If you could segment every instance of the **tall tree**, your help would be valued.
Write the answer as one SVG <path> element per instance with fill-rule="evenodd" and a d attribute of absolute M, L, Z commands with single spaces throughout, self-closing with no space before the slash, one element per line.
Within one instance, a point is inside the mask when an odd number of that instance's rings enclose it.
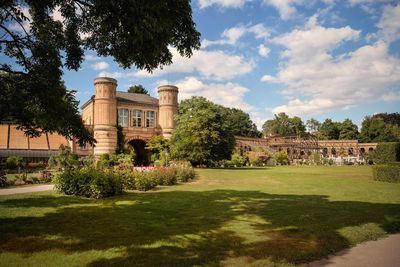
<path fill-rule="evenodd" d="M 389 124 L 385 123 L 384 119 L 380 117 L 376 117 L 366 116 L 363 121 L 361 130 L 360 135 L 360 142 L 385 142 L 400 141 L 400 125 L 394 124 Z"/>
<path fill-rule="evenodd" d="M 339 123 L 335 122 L 334 122 L 330 119 L 326 119 L 321 125 L 318 134 L 318 138 L 322 140 L 338 140 L 339 138 L 340 132 L 339 127 Z"/>
<path fill-rule="evenodd" d="M 321 125 L 321 123 L 317 120 L 314 118 L 310 118 L 312 119 L 307 120 L 306 125 L 307 131 L 311 134 L 317 134 Z"/>
<path fill-rule="evenodd" d="M 240 136 L 251 137 L 261 137 L 262 133 L 258 131 L 257 127 L 250 118 L 249 114 L 239 109 L 233 108 L 228 108 L 222 107 L 224 114 L 223 116 L 226 118 L 226 122 L 228 125 L 232 130 L 234 135 Z"/>
<path fill-rule="evenodd" d="M 53 0 L 41 1 L 27 0 L 23 1 L 7 0 L 0 3 L 0 52 L 5 59 L 0 66 L 0 121 L 10 121 L 19 125 L 28 135 L 39 135 L 43 132 L 56 131 L 69 138 L 78 137 L 80 145 L 86 142 L 93 143 L 94 139 L 84 127 L 78 112 L 78 105 L 73 92 L 67 90 L 62 81 L 63 68 L 70 70 L 78 70 L 82 62 L 85 48 L 96 51 L 99 56 L 112 56 L 124 69 L 133 66 L 150 71 L 158 67 L 172 63 L 172 54 L 168 47 L 175 47 L 182 56 L 191 56 L 194 49 L 200 48 L 200 34 L 196 31 L 189 0 L 166 0 L 150 1 L 128 0 L 124 1 L 92 0 Z M 62 15 L 62 22 L 55 19 L 55 11 Z"/>
<path fill-rule="evenodd" d="M 353 140 L 358 139 L 359 134 L 358 130 L 358 126 L 356 124 L 355 125 L 351 119 L 348 118 L 343 121 L 343 122 L 339 124 L 339 139 L 342 140 Z"/>
<path fill-rule="evenodd" d="M 301 135 L 305 133 L 306 129 L 306 128 L 301 118 L 296 116 L 291 119 L 291 124 L 292 132 L 297 135 Z"/>
<path fill-rule="evenodd" d="M 141 85 L 133 85 L 135 86 L 131 86 L 128 88 L 128 92 L 130 93 L 134 93 L 143 94 L 149 95 L 148 91 Z"/>
<path fill-rule="evenodd" d="M 396 125 L 400 126 L 400 113 L 396 112 L 397 113 L 381 113 L 375 114 L 371 117 L 374 118 L 382 118 L 385 123 L 387 124 Z"/>
<path fill-rule="evenodd" d="M 178 113 L 176 117 L 177 126 L 173 132 L 171 140 L 171 153 L 173 158 L 189 160 L 193 165 L 202 164 L 208 164 L 214 161 L 225 159 L 229 159 L 234 148 L 235 140 L 232 130 L 226 122 L 221 106 L 217 105 L 202 97 L 191 97 L 193 98 L 182 101 L 179 106 Z"/>
<path fill-rule="evenodd" d="M 294 135 L 292 134 L 300 135 L 304 133 L 305 131 L 305 127 L 303 122 L 300 117 L 294 116 L 296 117 L 290 118 L 287 114 L 283 112 L 276 115 L 275 113 L 274 118 L 275 119 L 267 120 L 263 125 L 263 131 L 264 135 L 268 136 L 269 135 Z"/>

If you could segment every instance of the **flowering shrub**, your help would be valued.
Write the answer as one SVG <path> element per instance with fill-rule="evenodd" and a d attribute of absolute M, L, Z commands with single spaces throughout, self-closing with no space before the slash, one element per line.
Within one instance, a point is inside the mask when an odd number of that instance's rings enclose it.
<path fill-rule="evenodd" d="M 192 167 L 186 163 L 179 162 L 175 163 L 168 167 L 134 167 L 122 169 L 123 168 L 115 168 L 114 172 L 120 176 L 123 182 L 123 185 L 126 190 L 137 190 L 146 191 L 151 189 L 159 185 L 173 185 L 179 182 L 186 182 L 191 179 L 195 178 L 195 173 Z"/>
<path fill-rule="evenodd" d="M 70 195 L 75 195 L 96 198 L 101 198 L 115 195 L 122 194 L 123 190 L 134 190 L 147 191 L 152 189 L 158 185 L 173 185 L 178 182 L 185 182 L 194 178 L 195 173 L 189 162 L 176 162 L 168 167 L 135 167 L 124 162 L 120 163 L 116 165 L 107 167 L 109 158 L 104 157 L 103 161 L 97 169 L 84 167 L 79 169 L 70 169 L 60 173 L 55 178 L 55 186 L 58 191 Z"/>
<path fill-rule="evenodd" d="M 173 185 L 177 183 L 177 173 L 175 167 L 158 167 L 152 172 L 154 172 L 156 177 L 157 177 L 158 183 L 160 185 Z"/>
<path fill-rule="evenodd" d="M 171 166 L 175 168 L 176 169 L 176 173 L 177 181 L 180 182 L 186 182 L 190 180 L 195 178 L 195 172 L 193 168 L 190 163 L 191 162 L 183 161 L 176 161 L 171 163 Z"/>

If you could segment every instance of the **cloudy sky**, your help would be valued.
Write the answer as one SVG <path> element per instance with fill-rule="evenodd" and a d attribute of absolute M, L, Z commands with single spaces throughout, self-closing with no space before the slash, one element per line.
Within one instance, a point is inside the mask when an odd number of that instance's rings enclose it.
<path fill-rule="evenodd" d="M 283 112 L 301 117 L 306 120 L 312 117 L 322 120 L 328 117 L 338 121 L 348 117 L 359 125 L 364 116 L 380 112 L 400 112 L 400 1 L 371 0 L 193 0 L 192 4 L 194 20 L 201 35 L 202 46 L 190 59 L 182 58 L 174 51 L 174 63 L 162 70 L 156 70 L 151 74 L 134 68 L 127 70 L 121 68 L 110 58 L 98 58 L 94 52 L 87 51 L 82 68 L 79 72 L 65 72 L 64 78 L 69 89 L 78 90 L 77 97 L 83 104 L 93 93 L 93 80 L 98 76 L 106 76 L 118 79 L 118 90 L 125 91 L 130 85 L 143 84 L 153 96 L 157 96 L 156 87 L 161 84 L 174 84 L 180 88 L 180 100 L 194 96 L 203 96 L 215 102 L 226 106 L 239 108 L 249 113 L 251 117 L 259 126 L 276 113 Z"/>

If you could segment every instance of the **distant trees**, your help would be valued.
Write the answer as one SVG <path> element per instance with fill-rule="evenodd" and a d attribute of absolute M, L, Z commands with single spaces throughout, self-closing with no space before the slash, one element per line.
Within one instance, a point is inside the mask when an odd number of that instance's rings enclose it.
<path fill-rule="evenodd" d="M 379 113 L 381 114 L 376 114 L 372 116 L 366 116 L 363 121 L 360 136 L 360 141 L 365 142 L 385 142 L 400 141 L 400 114 L 398 113 L 386 114 L 388 113 Z"/>
<path fill-rule="evenodd" d="M 128 89 L 128 92 L 131 93 L 144 94 L 149 95 L 149 93 L 143 86 L 139 84 L 139 85 L 130 86 Z"/>
<path fill-rule="evenodd" d="M 338 140 L 340 135 L 339 123 L 338 122 L 334 122 L 330 119 L 326 119 L 321 125 L 316 135 L 317 135 L 319 139 L 324 140 Z"/>
<path fill-rule="evenodd" d="M 353 121 L 348 118 L 341 123 L 339 123 L 339 139 L 342 140 L 353 140 L 358 138 L 359 134 L 358 130 L 358 126 L 352 122 Z"/>
<path fill-rule="evenodd" d="M 318 132 L 320 128 L 321 124 L 319 121 L 314 118 L 310 118 L 312 119 L 307 120 L 306 124 L 306 128 L 309 133 L 314 134 Z"/>
<path fill-rule="evenodd" d="M 240 109 L 232 108 L 221 107 L 223 111 L 226 122 L 228 125 L 228 127 L 232 129 L 234 135 L 238 136 L 253 137 L 261 137 L 262 133 L 258 130 L 256 125 L 250 118 L 249 114 L 248 114 L 241 110 Z"/>
<path fill-rule="evenodd" d="M 379 113 L 372 116 L 366 116 L 362 123 L 361 131 L 359 131 L 358 127 L 351 119 L 347 118 L 341 122 L 336 122 L 329 118 L 325 119 L 322 123 L 314 118 L 308 119 L 305 125 L 304 125 L 300 117 L 290 117 L 284 113 L 278 113 L 274 119 L 268 120 L 263 124 L 263 131 L 264 135 L 291 135 L 296 134 L 298 135 L 307 132 L 314 135 L 320 140 L 358 140 L 361 142 L 389 142 L 400 141 L 400 113 Z"/>
<path fill-rule="evenodd" d="M 300 135 L 304 133 L 305 133 L 306 128 L 304 124 L 301 119 L 301 118 L 294 116 L 296 117 L 291 118 L 285 113 L 280 113 L 276 115 L 275 115 L 274 119 L 268 120 L 262 125 L 264 135 L 268 136 L 269 135 L 288 135 L 293 134 Z"/>

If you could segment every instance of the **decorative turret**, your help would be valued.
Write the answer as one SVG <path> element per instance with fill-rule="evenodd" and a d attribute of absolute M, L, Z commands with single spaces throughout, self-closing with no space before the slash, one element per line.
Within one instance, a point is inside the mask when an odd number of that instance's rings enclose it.
<path fill-rule="evenodd" d="M 159 103 L 159 124 L 162 130 L 162 135 L 168 139 L 172 136 L 172 132 L 175 127 L 174 115 L 178 112 L 178 87 L 171 85 L 163 85 L 158 87 Z"/>
<path fill-rule="evenodd" d="M 95 79 L 94 83 L 95 87 L 94 112 L 94 137 L 97 141 L 96 145 L 94 148 L 94 156 L 97 157 L 105 153 L 115 153 L 117 144 L 117 106 L 116 93 L 117 81 L 111 78 L 101 77 Z"/>

